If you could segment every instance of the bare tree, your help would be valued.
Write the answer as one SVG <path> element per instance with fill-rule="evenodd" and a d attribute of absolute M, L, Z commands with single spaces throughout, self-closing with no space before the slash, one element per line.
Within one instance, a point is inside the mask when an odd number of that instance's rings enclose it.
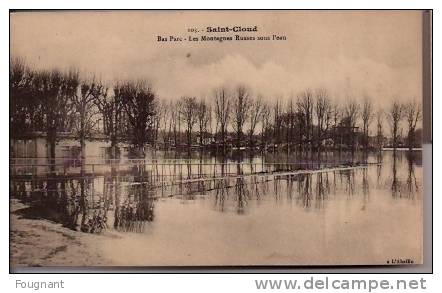
<path fill-rule="evenodd" d="M 300 131 L 301 129 L 300 135 L 302 139 L 300 142 L 302 145 L 306 144 L 308 145 L 311 151 L 312 138 L 313 120 L 313 112 L 314 108 L 313 93 L 310 89 L 306 89 L 306 90 L 299 94 L 297 104 L 297 110 L 300 121 L 301 126 Z"/>
<path fill-rule="evenodd" d="M 348 133 L 350 136 L 351 149 L 353 153 L 355 149 L 355 140 L 356 124 L 359 116 L 360 110 L 360 105 L 356 102 L 354 100 L 348 99 L 348 102 L 344 110 L 344 117 L 346 126 L 348 130 Z"/>
<path fill-rule="evenodd" d="M 111 146 L 111 152 L 112 158 L 116 158 L 116 151 L 120 140 L 125 132 L 124 125 L 123 104 L 122 95 L 115 95 L 113 91 L 101 84 L 97 87 L 95 91 L 92 91 L 92 95 L 94 95 L 94 102 L 102 116 L 103 126 L 103 130 L 104 134 L 110 138 Z"/>
<path fill-rule="evenodd" d="M 243 86 L 238 86 L 236 89 L 234 98 L 232 100 L 232 107 L 233 113 L 232 122 L 232 126 L 236 134 L 237 143 L 237 147 L 240 147 L 243 136 L 243 128 L 245 123 L 249 116 L 249 112 L 251 107 L 251 103 L 247 89 Z"/>
<path fill-rule="evenodd" d="M 170 100 L 162 100 L 161 103 L 161 113 L 162 117 L 160 120 L 160 124 L 159 129 L 161 134 L 161 138 L 163 143 L 163 148 L 168 148 L 168 143 L 170 139 L 170 124 L 172 123 L 171 118 Z M 160 140 L 160 138 L 157 139 Z"/>
<path fill-rule="evenodd" d="M 274 103 L 273 118 L 273 131 L 274 137 L 273 137 L 275 145 L 277 145 L 281 144 L 282 140 L 282 124 L 283 122 L 282 107 L 281 103 L 279 99 L 277 99 L 275 105 Z"/>
<path fill-rule="evenodd" d="M 178 100 L 176 104 L 177 114 L 177 129 L 176 133 L 177 135 L 177 139 L 176 146 L 181 146 L 181 128 L 182 114 L 181 110 L 182 106 L 182 101 L 180 100 Z"/>
<path fill-rule="evenodd" d="M 396 100 L 394 101 L 393 101 L 391 105 L 388 113 L 387 116 L 390 126 L 394 151 L 395 151 L 398 146 L 400 130 L 400 121 L 402 120 L 403 116 L 403 105 L 401 104 Z"/>
<path fill-rule="evenodd" d="M 376 119 L 377 137 L 377 147 L 379 151 L 381 151 L 383 146 L 383 121 L 384 113 L 382 109 L 379 109 L 376 113 Z"/>
<path fill-rule="evenodd" d="M 79 84 L 79 76 L 78 71 L 72 70 L 66 73 L 55 70 L 50 71 L 38 71 L 33 73 L 32 86 L 32 96 L 40 101 L 42 113 L 44 118 L 43 125 L 43 129 L 46 133 L 46 137 L 49 148 L 49 156 L 53 163 L 55 160 L 55 149 L 59 132 L 67 130 L 69 119 L 67 119 L 72 110 L 72 105 L 71 100 L 76 91 Z"/>
<path fill-rule="evenodd" d="M 332 108 L 330 100 L 328 93 L 325 89 L 318 89 L 316 92 L 316 107 L 317 127 L 317 139 L 316 137 L 318 151 L 322 150 L 321 149 L 322 143 L 324 136 L 330 128 L 332 112 Z"/>
<path fill-rule="evenodd" d="M 190 147 L 192 143 L 192 131 L 194 126 L 197 121 L 197 105 L 196 98 L 194 97 L 183 97 L 180 99 L 181 103 L 180 112 L 182 120 L 186 126 L 186 131 L 187 143 L 188 147 Z"/>
<path fill-rule="evenodd" d="M 178 128 L 179 110 L 179 106 L 177 102 L 170 102 L 169 107 L 170 117 L 169 132 L 169 136 L 172 137 L 173 135 L 173 143 L 176 148 L 178 144 Z"/>
<path fill-rule="evenodd" d="M 231 101 L 225 88 L 221 88 L 215 91 L 215 117 L 217 125 L 220 131 L 223 148 L 225 148 L 225 143 L 227 132 L 227 128 L 230 116 Z"/>
<path fill-rule="evenodd" d="M 414 101 L 406 104 L 404 108 L 405 115 L 407 122 L 408 129 L 407 142 L 409 150 L 411 151 L 415 142 L 415 132 L 417 124 L 422 118 L 422 115 L 421 106 L 418 102 Z"/>
<path fill-rule="evenodd" d="M 249 137 L 249 145 L 252 146 L 254 145 L 253 141 L 253 137 L 255 132 L 256 127 L 259 121 L 260 117 L 262 117 L 263 105 L 262 99 L 263 98 L 259 97 L 252 101 L 250 109 L 249 122 L 250 120 Z"/>
<path fill-rule="evenodd" d="M 123 101 L 123 106 L 129 122 L 131 138 L 132 143 L 137 147 L 139 151 L 143 152 L 145 144 L 152 140 L 152 132 L 153 120 L 155 112 L 154 99 L 155 101 L 155 94 L 149 82 L 145 80 L 140 80 L 136 81 L 129 81 L 117 84 L 114 88 L 114 92 L 117 97 Z"/>
<path fill-rule="evenodd" d="M 338 142 L 338 132 L 340 124 L 342 119 L 343 113 L 341 108 L 339 104 L 338 103 L 334 103 L 334 105 L 332 106 L 332 110 L 333 130 L 333 139 L 334 149 L 336 149 L 336 146 Z M 339 145 L 339 151 L 341 147 L 341 142 Z"/>
<path fill-rule="evenodd" d="M 168 148 L 169 144 L 171 131 L 172 127 L 171 106 L 171 102 L 164 100 L 162 102 L 162 109 L 163 107 L 162 114 L 163 116 L 161 120 L 160 127 L 162 134 L 163 144 L 165 148 Z"/>
<path fill-rule="evenodd" d="M 166 120 L 166 115 L 167 109 L 164 100 L 160 101 L 154 101 L 154 106 L 153 127 L 153 138 L 152 138 L 155 148 L 159 140 L 160 129 L 163 121 Z"/>
<path fill-rule="evenodd" d="M 286 120 L 287 125 L 286 126 L 286 135 L 287 147 L 288 147 L 287 151 L 289 154 L 291 145 L 295 140 L 295 132 L 296 128 L 297 116 L 292 98 L 291 97 L 288 103 L 288 109 L 286 114 L 287 118 Z"/>
<path fill-rule="evenodd" d="M 208 105 L 204 99 L 200 99 L 200 100 L 197 105 L 197 115 L 199 135 L 199 144 L 201 148 L 204 144 L 204 137 L 208 131 L 208 127 L 211 116 L 210 114 L 211 112 L 210 106 Z"/>
<path fill-rule="evenodd" d="M 28 132 L 42 129 L 43 116 L 41 112 L 41 105 L 39 100 L 33 97 L 32 90 L 33 71 L 26 65 L 23 59 L 19 58 L 12 58 L 10 62 L 9 79 L 10 77 L 9 90 L 10 95 L 9 104 L 10 133 L 11 137 L 18 137 Z"/>
<path fill-rule="evenodd" d="M 208 119 L 206 130 L 207 128 L 208 135 L 209 133 L 210 138 L 213 138 L 214 131 L 213 126 L 213 107 L 212 103 L 207 103 L 208 110 L 207 113 L 207 121 Z"/>
<path fill-rule="evenodd" d="M 260 117 L 261 121 L 261 143 L 263 151 L 265 151 L 267 146 L 267 136 L 269 128 L 270 122 L 270 114 L 271 116 L 270 110 L 270 106 L 266 103 L 267 104 L 263 104 L 261 113 Z"/>
<path fill-rule="evenodd" d="M 364 100 L 361 114 L 363 125 L 363 145 L 365 150 L 369 149 L 368 148 L 369 138 L 369 128 L 373 118 L 373 105 L 371 100 L 367 97 Z"/>
<path fill-rule="evenodd" d="M 91 81 L 86 80 L 80 81 L 80 85 L 72 96 L 72 103 L 74 112 L 73 115 L 75 136 L 79 139 L 80 143 L 81 151 L 81 158 L 84 160 L 86 156 L 85 149 L 85 140 L 91 135 L 93 130 L 96 126 L 100 120 L 98 117 L 99 112 L 95 102 L 96 93 L 101 89 L 101 85 L 96 83 L 94 79 L 90 80 Z"/>

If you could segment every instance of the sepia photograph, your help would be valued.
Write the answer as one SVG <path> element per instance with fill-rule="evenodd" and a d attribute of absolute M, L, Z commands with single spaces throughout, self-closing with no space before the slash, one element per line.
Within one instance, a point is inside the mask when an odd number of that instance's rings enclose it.
<path fill-rule="evenodd" d="M 9 155 L 10 265 L 12 269 L 31 267 L 187 267 L 417 265 L 423 263 L 423 215 L 424 197 L 422 140 L 423 136 L 423 13 L 419 10 L 155 10 L 119 11 L 115 10 L 17 11 L 10 11 L 9 110 Z"/>

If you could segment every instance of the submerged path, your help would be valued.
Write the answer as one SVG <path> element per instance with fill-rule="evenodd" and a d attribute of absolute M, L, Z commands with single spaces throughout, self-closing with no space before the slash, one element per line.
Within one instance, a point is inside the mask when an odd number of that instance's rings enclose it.
<path fill-rule="evenodd" d="M 338 167 L 328 168 L 313 170 L 297 170 L 293 171 L 273 172 L 260 172 L 256 173 L 242 174 L 231 176 L 206 177 L 196 178 L 192 178 L 177 180 L 173 180 L 173 185 L 199 182 L 216 180 L 235 179 L 239 179 L 252 176 L 259 177 L 266 177 L 271 176 L 276 177 L 293 176 L 307 174 L 314 174 L 331 172 L 340 171 L 347 171 L 357 169 L 366 168 L 370 166 L 376 165 L 380 165 L 383 163 L 371 163 L 362 165 L 346 167 Z M 127 183 L 126 186 L 140 185 L 153 182 L 148 181 L 144 182 L 137 182 Z M 172 182 L 170 181 L 162 181 L 165 182 Z"/>
<path fill-rule="evenodd" d="M 149 185 L 149 187 L 154 189 L 159 188 L 165 188 L 178 185 L 209 182 L 227 180 L 233 180 L 245 178 L 264 178 L 268 181 L 279 179 L 282 177 L 287 177 L 287 178 L 299 175 L 315 174 L 333 172 L 349 171 L 357 169 L 362 169 L 371 166 L 377 166 L 383 163 L 375 162 L 377 163 L 366 163 L 353 166 L 345 166 L 316 169 L 307 169 L 287 171 L 277 171 L 279 170 L 255 172 L 243 174 L 236 174 L 227 172 L 219 174 L 210 174 L 209 176 L 205 176 L 194 178 L 185 178 L 181 175 L 174 175 L 172 179 L 167 175 L 163 175 L 157 174 L 149 180 L 135 182 L 119 181 L 128 175 L 126 170 L 121 173 L 126 174 L 121 176 L 120 172 L 114 177 L 117 178 L 117 182 L 105 183 L 108 185 L 122 185 L 125 187 Z M 88 174 L 68 174 L 64 175 L 64 174 L 53 177 L 29 175 L 19 175 L 11 176 L 10 180 L 17 182 L 18 181 L 26 182 L 35 181 L 55 181 L 73 179 L 79 180 L 84 179 L 92 179 L 100 177 L 105 177 L 105 174 L 90 173 Z M 52 190 L 47 188 L 33 188 L 32 191 L 42 191 L 46 192 L 51 191 L 60 191 L 57 189 Z M 199 176 L 199 174 L 190 174 Z"/>

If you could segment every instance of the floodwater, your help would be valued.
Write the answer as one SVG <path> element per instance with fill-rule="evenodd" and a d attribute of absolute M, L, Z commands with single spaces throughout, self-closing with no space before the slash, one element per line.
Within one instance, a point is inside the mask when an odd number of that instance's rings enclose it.
<path fill-rule="evenodd" d="M 422 152 L 398 152 L 384 151 L 382 155 L 372 154 L 353 157 L 328 153 L 306 158 L 287 154 L 222 159 L 207 155 L 193 154 L 189 159 L 185 155 L 157 153 L 141 160 L 124 158 L 117 160 L 90 158 L 83 164 L 77 160 L 61 159 L 53 166 L 48 166 L 46 159 L 19 159 L 12 161 L 10 192 L 13 199 L 27 206 L 20 209 L 13 209 L 11 262 L 22 265 L 33 265 L 39 257 L 38 265 L 113 265 L 123 266 L 254 265 L 323 265 L 388 264 L 400 262 L 422 263 Z M 33 239 L 33 245 L 20 246 L 28 237 L 23 226 L 37 222 L 56 224 L 57 233 L 67 234 L 53 254 L 42 259 L 37 250 L 24 256 L 19 249 L 37 247 L 40 242 L 58 242 L 49 232 Z M 89 251 L 87 260 L 80 256 Z"/>

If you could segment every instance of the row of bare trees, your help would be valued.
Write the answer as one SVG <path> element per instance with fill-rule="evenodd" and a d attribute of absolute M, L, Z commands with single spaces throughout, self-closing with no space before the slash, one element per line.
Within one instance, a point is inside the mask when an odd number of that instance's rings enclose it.
<path fill-rule="evenodd" d="M 163 146 L 196 145 L 204 147 L 209 144 L 223 147 L 227 145 L 237 147 L 284 147 L 290 150 L 315 150 L 320 151 L 325 148 L 346 149 L 354 150 L 358 144 L 364 150 L 379 149 L 388 144 L 394 147 L 398 147 L 404 120 L 406 120 L 407 144 L 410 148 L 417 145 L 415 138 L 416 127 L 421 119 L 421 109 L 419 103 L 413 102 L 401 104 L 396 101 L 387 109 L 375 109 L 371 98 L 365 97 L 361 104 L 348 97 L 343 105 L 333 101 L 328 91 L 322 88 L 315 90 L 305 90 L 284 103 L 278 98 L 272 103 L 266 102 L 261 96 L 254 96 L 246 86 L 241 85 L 233 89 L 221 88 L 216 89 L 210 99 L 184 96 L 173 102 L 160 101 L 158 121 L 155 132 L 161 134 Z M 385 122 L 389 122 L 392 141 L 386 141 Z M 401 113 L 397 114 L 398 106 Z M 376 126 L 372 124 L 376 119 Z"/>
<path fill-rule="evenodd" d="M 422 111 L 421 104 L 415 101 L 410 102 L 403 104 L 399 103 L 398 101 L 394 101 L 388 110 L 387 115 L 391 130 L 392 144 L 393 148 L 397 148 L 402 132 L 402 121 L 405 120 L 407 144 L 410 150 L 411 150 L 416 143 L 416 128 L 418 124 L 422 119 Z"/>
<path fill-rule="evenodd" d="M 37 132 L 45 132 L 50 158 L 55 158 L 55 146 L 63 132 L 73 133 L 80 143 L 82 156 L 85 157 L 85 140 L 95 134 L 103 133 L 109 138 L 113 147 L 121 140 L 129 141 L 140 150 L 152 139 L 152 131 L 156 114 L 156 96 L 150 84 L 145 80 L 117 82 L 112 88 L 94 78 L 86 79 L 80 77 L 79 71 L 74 69 L 66 71 L 54 70 L 37 70 L 26 66 L 22 59 L 12 59 L 10 66 L 10 129 L 12 138 L 25 136 Z"/>
<path fill-rule="evenodd" d="M 105 134 L 110 141 L 113 155 L 120 140 L 130 142 L 140 150 L 148 143 L 156 147 L 172 147 L 198 145 L 203 148 L 211 145 L 222 146 L 224 150 L 229 145 L 237 147 L 284 148 L 295 151 L 319 151 L 330 148 L 355 150 L 358 145 L 365 150 L 373 149 L 374 142 L 379 149 L 386 144 L 385 138 L 384 121 L 388 121 L 391 137 L 391 145 L 395 148 L 399 146 L 405 121 L 407 144 L 410 149 L 416 145 L 416 131 L 422 116 L 420 103 L 414 101 L 405 104 L 395 101 L 386 109 L 375 110 L 372 99 L 366 96 L 361 104 L 348 96 L 343 104 L 336 102 L 326 89 L 305 90 L 285 101 L 279 98 L 267 103 L 263 97 L 255 95 L 244 84 L 232 89 L 222 87 L 214 90 L 212 96 L 206 99 L 188 96 L 170 101 L 158 99 L 150 83 L 144 80 L 130 81 L 120 81 L 110 86 L 93 78 L 81 78 L 78 70 L 61 71 L 57 70 L 37 70 L 29 68 L 21 59 L 12 59 L 10 69 L 10 120 L 11 136 L 21 136 L 39 131 L 46 134 L 51 157 L 55 157 L 55 146 L 61 132 L 73 133 L 80 142 L 83 157 L 86 139 L 98 134 Z M 371 134 L 370 129 L 376 130 Z M 372 125 L 375 119 L 376 126 Z"/>

